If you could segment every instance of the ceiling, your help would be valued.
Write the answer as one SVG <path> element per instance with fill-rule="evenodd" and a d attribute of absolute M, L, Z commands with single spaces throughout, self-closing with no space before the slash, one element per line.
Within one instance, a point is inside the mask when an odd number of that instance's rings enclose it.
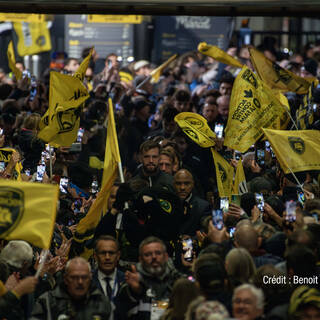
<path fill-rule="evenodd" d="M 83 13 L 84 14 L 94 13 L 103 14 L 131 14 L 154 15 L 175 15 L 238 16 L 283 16 L 312 17 L 316 18 L 320 16 L 320 0 L 213 0 L 144 0 L 56 0 L 0 0 L 0 12 L 35 13 L 68 14 L 72 13 L 77 14 Z"/>

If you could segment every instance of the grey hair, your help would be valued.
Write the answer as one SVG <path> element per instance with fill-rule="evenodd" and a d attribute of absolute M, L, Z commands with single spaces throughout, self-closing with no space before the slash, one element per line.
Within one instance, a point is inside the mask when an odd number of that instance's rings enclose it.
<path fill-rule="evenodd" d="M 23 267 L 26 262 L 29 267 L 32 263 L 33 259 L 33 250 L 31 246 L 26 241 L 18 240 L 12 240 L 4 247 L 0 254 L 0 258 L 4 260 L 9 266 L 19 269 L 23 268 Z"/>
<path fill-rule="evenodd" d="M 76 257 L 72 259 L 67 261 L 65 268 L 65 272 L 67 273 L 69 268 L 72 263 L 79 264 L 83 264 L 88 266 L 89 272 L 90 274 L 91 272 L 91 267 L 89 262 L 83 258 L 78 256 L 79 257 Z"/>
<path fill-rule="evenodd" d="M 256 298 L 256 308 L 259 309 L 263 310 L 265 302 L 264 301 L 264 294 L 262 290 L 263 289 L 258 288 L 253 285 L 249 284 L 244 284 L 239 286 L 234 290 L 232 301 L 233 300 L 234 300 L 236 294 L 240 291 L 245 290 L 249 290 Z"/>

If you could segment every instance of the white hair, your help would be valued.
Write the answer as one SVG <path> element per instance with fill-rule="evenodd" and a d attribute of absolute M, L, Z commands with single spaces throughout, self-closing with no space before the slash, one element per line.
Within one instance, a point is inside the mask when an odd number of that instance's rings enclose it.
<path fill-rule="evenodd" d="M 27 264 L 27 266 L 31 266 L 33 259 L 33 250 L 31 246 L 25 241 L 19 240 L 12 240 L 4 247 L 0 254 L 0 258 L 4 260 L 8 265 L 15 268 L 20 269 L 24 267 L 24 264 Z"/>
<path fill-rule="evenodd" d="M 263 289 L 258 288 L 253 285 L 249 284 L 245 284 L 241 285 L 234 289 L 233 298 L 232 300 L 234 300 L 236 294 L 240 291 L 245 290 L 249 290 L 256 298 L 256 308 L 259 309 L 263 310 L 264 308 L 264 294 L 262 290 Z"/>
<path fill-rule="evenodd" d="M 69 268 L 70 268 L 71 263 L 72 264 L 82 264 L 87 265 L 90 273 L 91 273 L 91 267 L 89 262 L 83 258 L 78 256 L 72 259 L 67 261 L 65 268 L 65 272 L 67 273 Z"/>

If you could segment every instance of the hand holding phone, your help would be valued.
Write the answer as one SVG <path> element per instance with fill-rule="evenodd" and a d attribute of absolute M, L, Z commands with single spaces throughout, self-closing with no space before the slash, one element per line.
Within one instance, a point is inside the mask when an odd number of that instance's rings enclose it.
<path fill-rule="evenodd" d="M 191 262 L 193 259 L 193 243 L 191 238 L 187 238 L 189 239 L 183 239 L 182 242 L 183 257 L 185 261 Z"/>
<path fill-rule="evenodd" d="M 286 221 L 292 222 L 296 221 L 296 201 L 292 200 L 288 201 L 287 201 L 285 205 L 286 207 L 286 215 L 285 217 Z"/>
<path fill-rule="evenodd" d="M 220 200 L 220 208 L 224 214 L 225 213 L 228 212 L 229 206 L 229 201 L 228 197 L 222 197 Z"/>
<path fill-rule="evenodd" d="M 223 211 L 221 210 L 213 210 L 212 213 L 212 222 L 215 227 L 219 230 L 222 230 L 224 226 L 223 217 Z"/>
<path fill-rule="evenodd" d="M 257 206 L 260 211 L 260 212 L 264 212 L 264 198 L 262 193 L 255 193 L 255 195 Z"/>
<path fill-rule="evenodd" d="M 45 164 L 41 164 L 37 166 L 37 170 L 36 181 L 42 182 L 43 178 L 46 168 Z"/>

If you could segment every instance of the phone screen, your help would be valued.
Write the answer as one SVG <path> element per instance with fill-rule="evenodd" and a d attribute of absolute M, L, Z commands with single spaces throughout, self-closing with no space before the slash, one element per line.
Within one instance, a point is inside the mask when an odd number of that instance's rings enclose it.
<path fill-rule="evenodd" d="M 240 160 L 242 155 L 241 152 L 237 151 L 235 151 L 234 156 L 235 160 Z"/>
<path fill-rule="evenodd" d="M 4 161 L 0 161 L 0 172 L 3 172 L 4 171 L 6 166 Z"/>
<path fill-rule="evenodd" d="M 68 177 L 61 177 L 60 180 L 60 190 L 61 192 L 66 194 L 67 193 L 67 189 L 69 182 L 69 181 Z"/>
<path fill-rule="evenodd" d="M 265 153 L 264 149 L 257 149 L 256 154 L 256 160 L 259 166 L 264 166 L 265 162 Z"/>
<path fill-rule="evenodd" d="M 228 197 L 222 197 L 220 200 L 220 208 L 223 212 L 224 213 L 228 211 L 229 207 L 229 202 Z"/>
<path fill-rule="evenodd" d="M 214 130 L 218 138 L 222 138 L 223 136 L 223 131 L 224 127 L 223 124 L 217 124 L 216 123 L 215 128 Z"/>
<path fill-rule="evenodd" d="M 43 180 L 43 176 L 45 172 L 46 166 L 43 164 L 41 164 L 37 166 L 37 172 L 36 179 L 37 181 L 41 181 Z"/>
<path fill-rule="evenodd" d="M 212 222 L 215 227 L 219 230 L 221 230 L 222 229 L 224 225 L 223 218 L 223 211 L 221 210 L 213 210 L 212 213 Z"/>
<path fill-rule="evenodd" d="M 234 234 L 236 230 L 236 227 L 231 227 L 229 230 L 229 234 L 230 238 L 233 238 Z"/>
<path fill-rule="evenodd" d="M 240 206 L 241 202 L 241 196 L 239 195 L 232 195 L 231 198 L 231 203 L 233 203 L 239 206 Z"/>
<path fill-rule="evenodd" d="M 82 138 L 84 133 L 84 129 L 83 128 L 79 128 L 77 135 L 77 140 L 76 141 L 80 143 L 82 142 Z"/>
<path fill-rule="evenodd" d="M 190 238 L 188 239 L 186 239 L 182 240 L 182 244 L 183 256 L 185 260 L 190 262 L 191 261 L 193 260 L 193 246 L 192 239 Z"/>
<path fill-rule="evenodd" d="M 257 193 L 255 194 L 257 206 L 260 211 L 263 212 L 264 210 L 264 199 L 263 194 L 259 193 Z"/>
<path fill-rule="evenodd" d="M 299 191 L 298 189 L 297 194 L 297 198 L 299 202 L 303 205 L 304 205 L 305 201 L 305 196 L 303 191 Z"/>
<path fill-rule="evenodd" d="M 296 201 L 292 200 L 288 201 L 287 201 L 285 205 L 286 205 L 286 220 L 290 222 L 292 222 L 296 221 Z"/>

